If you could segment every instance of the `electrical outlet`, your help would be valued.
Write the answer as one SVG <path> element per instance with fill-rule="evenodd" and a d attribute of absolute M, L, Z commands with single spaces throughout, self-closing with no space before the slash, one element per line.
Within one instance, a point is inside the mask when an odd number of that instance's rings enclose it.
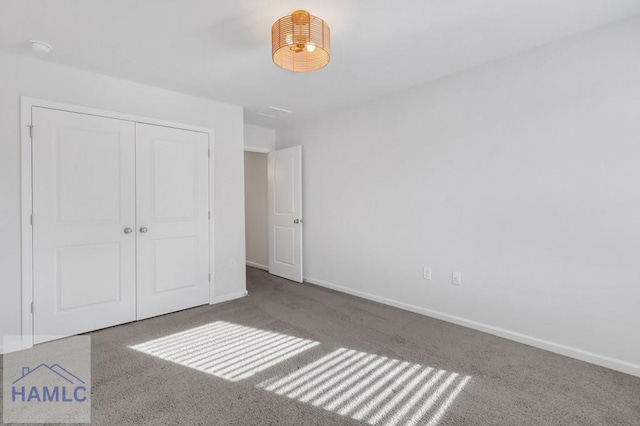
<path fill-rule="evenodd" d="M 431 280 L 432 278 L 432 271 L 430 267 L 423 267 L 423 278 L 426 280 Z"/>
<path fill-rule="evenodd" d="M 461 273 L 459 272 L 453 272 L 452 277 L 452 284 L 455 285 L 460 286 L 461 284 Z"/>

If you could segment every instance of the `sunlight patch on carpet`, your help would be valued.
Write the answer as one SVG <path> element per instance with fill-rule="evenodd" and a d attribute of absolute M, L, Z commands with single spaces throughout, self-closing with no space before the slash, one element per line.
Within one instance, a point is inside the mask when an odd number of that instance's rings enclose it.
<path fill-rule="evenodd" d="M 469 382 L 472 377 L 385 357 L 344 348 L 340 348 L 290 374 L 272 378 L 258 385 L 259 388 L 345 416 L 374 425 L 437 425 L 460 393 Z"/>
<path fill-rule="evenodd" d="M 231 381 L 238 381 L 254 375 L 318 345 L 317 342 L 279 333 L 239 325 L 223 321 L 219 321 L 129 347 L 137 351 Z"/>

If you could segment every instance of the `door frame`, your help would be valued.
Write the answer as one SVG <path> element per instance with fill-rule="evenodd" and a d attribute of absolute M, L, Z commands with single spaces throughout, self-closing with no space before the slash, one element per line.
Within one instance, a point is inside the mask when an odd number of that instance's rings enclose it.
<path fill-rule="evenodd" d="M 215 267 L 214 220 L 215 216 L 214 203 L 214 167 L 215 129 L 129 114 L 23 96 L 20 96 L 20 141 L 21 163 L 21 287 L 22 291 L 21 316 L 22 329 L 21 334 L 21 347 L 11 348 L 15 350 L 28 349 L 33 346 L 33 314 L 32 310 L 33 296 L 33 231 L 31 221 L 33 209 L 32 168 L 32 108 L 37 107 L 139 123 L 172 128 L 208 134 L 209 154 L 209 178 L 208 182 L 209 210 L 212 214 L 209 224 L 209 271 L 210 275 L 209 294 L 209 304 L 220 302 L 215 300 Z"/>
<path fill-rule="evenodd" d="M 271 148 L 256 146 L 244 145 L 244 152 L 250 152 L 263 154 L 267 154 L 270 152 L 276 150 Z M 245 259 L 245 264 L 247 266 L 263 270 L 268 272 L 269 270 L 268 265 L 263 265 L 249 261 Z M 267 244 L 267 259 L 270 249 L 269 244 Z M 246 225 L 246 211 L 245 212 L 245 227 Z M 246 256 L 246 246 L 245 248 L 245 258 Z M 243 163 L 246 168 L 246 164 L 244 161 Z M 246 204 L 244 208 L 246 209 Z"/>

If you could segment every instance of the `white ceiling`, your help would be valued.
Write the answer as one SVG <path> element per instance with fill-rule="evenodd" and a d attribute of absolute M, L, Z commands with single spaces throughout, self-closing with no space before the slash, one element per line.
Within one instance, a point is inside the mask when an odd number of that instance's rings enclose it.
<path fill-rule="evenodd" d="M 20 54 L 37 56 L 28 49 L 27 40 L 38 39 L 54 44 L 54 50 L 47 56 L 38 55 L 45 60 L 244 106 L 246 122 L 274 128 L 284 127 L 293 120 L 306 119 L 323 111 L 374 98 L 406 88 L 640 13 L 640 0 L 326 0 L 322 1 L 296 0 L 2 0 L 0 4 L 0 49 Z M 300 8 L 325 19 L 332 30 L 332 61 L 325 69 L 309 74 L 296 74 L 279 69 L 271 62 L 270 27 L 276 19 Z M 264 111 L 269 104 L 296 112 L 273 119 L 257 116 L 256 112 Z"/>

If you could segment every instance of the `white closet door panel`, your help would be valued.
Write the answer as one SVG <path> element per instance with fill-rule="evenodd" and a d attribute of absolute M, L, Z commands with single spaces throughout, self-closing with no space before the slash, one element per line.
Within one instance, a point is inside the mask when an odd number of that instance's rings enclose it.
<path fill-rule="evenodd" d="M 43 335 L 69 336 L 135 320 L 135 233 L 125 234 L 124 229 L 135 227 L 135 125 L 131 122 L 34 107 L 31 121 L 34 126 L 33 151 L 33 212 L 34 324 L 35 344 L 44 341 Z"/>
<path fill-rule="evenodd" d="M 209 303 L 209 240 L 208 135 L 202 133 L 150 125 L 136 124 L 136 167 L 138 248 L 137 270 L 138 320 Z"/>

